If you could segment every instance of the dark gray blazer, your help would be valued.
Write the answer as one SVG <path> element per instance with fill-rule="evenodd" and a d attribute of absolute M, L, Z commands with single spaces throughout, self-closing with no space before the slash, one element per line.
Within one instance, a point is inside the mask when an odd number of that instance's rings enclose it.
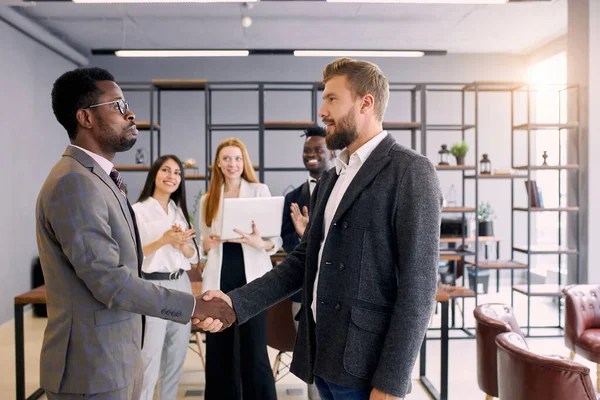
<path fill-rule="evenodd" d="M 393 395 L 403 397 L 411 390 L 411 374 L 433 310 L 436 288 L 436 276 L 439 260 L 439 243 L 442 197 L 436 170 L 427 158 L 398 144 L 389 134 L 373 151 L 349 186 L 333 218 L 321 260 L 318 291 L 317 324 L 313 321 L 311 307 L 319 252 L 324 234 L 323 230 L 325 206 L 338 177 L 334 168 L 324 174 L 317 184 L 311 199 L 311 219 L 301 243 L 281 264 L 259 279 L 230 293 L 239 322 L 243 322 L 303 287 L 303 303 L 291 370 L 305 382 L 312 382 L 315 375 L 344 386 L 367 390 L 373 387 Z"/>

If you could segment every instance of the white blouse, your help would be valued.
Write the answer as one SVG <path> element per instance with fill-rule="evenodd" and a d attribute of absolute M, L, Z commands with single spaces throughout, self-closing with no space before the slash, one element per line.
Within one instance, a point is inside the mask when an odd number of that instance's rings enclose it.
<path fill-rule="evenodd" d="M 143 247 L 161 238 L 163 234 L 171 228 L 173 224 L 177 224 L 183 230 L 188 229 L 188 225 L 182 212 L 181 208 L 177 206 L 173 200 L 168 201 L 168 215 L 157 200 L 151 197 L 145 200 L 131 205 L 135 212 L 138 228 Z M 198 255 L 195 246 L 191 242 L 190 247 L 194 248 L 194 255 L 189 259 L 179 250 L 170 245 L 165 245 L 153 253 L 144 257 L 142 268 L 143 272 L 147 273 L 162 272 L 174 272 L 180 269 L 187 270 L 191 270 L 191 264 L 198 263 Z"/>

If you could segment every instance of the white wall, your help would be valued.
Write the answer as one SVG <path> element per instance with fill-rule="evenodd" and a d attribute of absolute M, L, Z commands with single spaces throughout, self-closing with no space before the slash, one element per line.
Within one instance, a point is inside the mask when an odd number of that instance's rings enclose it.
<path fill-rule="evenodd" d="M 322 58 L 298 58 L 282 56 L 251 57 L 239 59 L 164 59 L 148 60 L 98 56 L 91 60 L 92 64 L 108 69 L 121 81 L 149 81 L 153 79 L 206 79 L 213 81 L 314 81 L 322 78 L 322 69 L 330 60 Z M 484 81 L 524 81 L 527 76 L 527 58 L 523 56 L 473 55 L 450 55 L 443 57 L 427 57 L 420 59 L 374 59 L 391 82 L 461 82 Z M 204 173 L 204 99 L 202 93 L 182 92 L 162 92 L 162 154 L 174 153 L 183 158 L 195 157 Z M 481 93 L 479 104 L 479 159 L 482 153 L 488 152 L 494 168 L 510 168 L 510 95 L 506 93 Z M 231 123 L 257 123 L 258 102 L 257 93 L 241 92 L 215 94 L 213 102 L 213 122 Z M 502 257 L 510 257 L 510 181 L 480 181 L 480 201 L 490 201 L 496 212 L 496 234 L 505 238 L 502 248 Z M 301 132 L 266 132 L 266 167 L 302 167 L 301 158 L 302 141 Z M 266 97 L 265 120 L 310 120 L 310 98 L 308 94 L 288 93 L 268 93 Z M 428 97 L 427 115 L 428 123 L 439 124 L 458 124 L 461 119 L 460 94 L 430 93 Z M 273 194 L 281 194 L 291 186 L 298 186 L 305 178 L 305 173 L 267 173 L 265 179 Z M 410 119 L 410 100 L 407 94 L 393 94 L 386 116 L 387 121 L 405 121 Z M 437 164 L 437 152 L 443 142 L 449 144 L 460 140 L 460 132 L 429 132 L 427 138 L 427 154 Z M 254 163 L 258 163 L 258 135 L 254 132 L 219 132 L 213 138 L 213 150 L 223 138 L 236 135 L 246 143 Z M 139 120 L 149 120 L 148 95 L 130 92 L 126 95 Z M 460 172 L 444 172 L 440 175 L 444 194 L 448 194 L 452 185 L 456 188 L 457 202 L 461 203 L 462 181 Z M 137 197 L 146 177 L 146 173 L 126 173 L 125 178 L 132 196 Z M 204 183 L 188 182 L 188 203 L 191 210 L 193 195 L 204 188 Z M 116 164 L 134 164 L 134 151 L 117 155 Z M 467 182 L 466 206 L 475 206 L 474 183 Z M 466 137 L 472 148 L 467 158 L 469 164 L 476 163 L 472 130 Z M 467 122 L 473 122 L 474 108 L 473 96 L 467 96 Z M 395 132 L 394 136 L 401 144 L 410 145 L 410 132 Z M 525 194 L 524 185 L 519 181 L 515 185 L 518 195 Z M 141 138 L 138 147 L 149 148 L 148 138 Z"/>
<path fill-rule="evenodd" d="M 13 296 L 31 289 L 31 266 L 33 258 L 38 255 L 35 233 L 35 203 L 40 188 L 53 164 L 57 162 L 68 142 L 67 134 L 55 120 L 51 108 L 50 94 L 53 82 L 62 73 L 76 66 L 6 24 L 0 20 L 0 86 L 2 90 L 0 97 L 0 132 L 4 155 L 0 160 L 0 169 L 4 172 L 0 220 L 4 222 L 0 233 L 0 323 L 13 317 Z"/>
<path fill-rule="evenodd" d="M 597 133 L 600 126 L 597 110 L 600 105 L 600 82 L 597 77 L 596 69 L 600 61 L 600 53 L 598 49 L 600 37 L 600 6 L 596 0 L 570 0 L 568 4 L 568 18 L 569 30 L 567 42 L 567 67 L 568 83 L 580 85 L 580 95 L 578 100 L 574 96 L 569 99 L 569 120 L 579 120 L 581 139 L 580 143 L 581 191 L 581 261 L 583 282 L 596 283 L 600 282 L 600 270 L 595 263 L 600 255 L 597 244 L 600 239 L 600 207 L 597 200 L 600 195 L 600 189 L 597 184 L 600 170 L 600 162 L 597 156 L 600 145 Z M 576 162 L 576 144 L 572 139 L 569 143 L 571 162 Z M 575 243 L 577 231 L 571 230 L 569 239 L 571 244 Z M 578 115 L 576 104 L 580 106 Z"/>

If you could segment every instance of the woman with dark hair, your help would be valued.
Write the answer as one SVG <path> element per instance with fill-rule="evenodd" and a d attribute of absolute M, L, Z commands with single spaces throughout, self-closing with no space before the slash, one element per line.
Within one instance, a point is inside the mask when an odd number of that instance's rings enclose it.
<path fill-rule="evenodd" d="M 270 197 L 270 192 L 267 186 L 259 182 L 256 176 L 245 145 L 239 139 L 229 138 L 220 143 L 217 149 L 208 191 L 201 197 L 198 228 L 201 232 L 203 254 L 207 254 L 206 265 L 203 275 L 203 290 L 221 290 L 226 293 L 258 278 L 273 268 L 270 255 L 275 253 L 282 245 L 281 237 L 263 238 L 257 230 L 261 228 L 254 225 L 251 233 L 236 231 L 242 238 L 225 241 L 220 240 L 223 198 Z M 269 362 L 266 344 L 266 312 L 262 312 L 241 325 L 236 325 L 217 334 L 206 333 L 206 377 L 205 400 L 277 400 L 273 375 Z"/>
<path fill-rule="evenodd" d="M 175 155 L 165 155 L 160 157 L 153 163 L 138 201 L 133 206 L 142 244 L 144 257 L 141 276 L 159 286 L 184 292 L 192 293 L 191 285 L 186 271 L 190 269 L 192 264 L 198 263 L 198 249 L 195 239 L 195 231 L 191 225 L 185 199 L 185 181 L 181 162 Z M 158 400 L 169 400 L 176 399 L 178 386 L 186 355 L 191 331 L 190 323 L 185 325 L 149 316 L 146 320 L 144 345 L 142 349 L 142 356 L 144 368 L 141 400 L 152 400 L 156 385 Z"/>

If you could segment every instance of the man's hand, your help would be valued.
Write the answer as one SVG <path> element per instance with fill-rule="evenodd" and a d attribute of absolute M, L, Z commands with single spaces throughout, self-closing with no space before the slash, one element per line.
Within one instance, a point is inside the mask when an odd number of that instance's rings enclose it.
<path fill-rule="evenodd" d="M 223 292 L 219 290 L 208 290 L 203 294 L 202 299 L 205 301 L 210 301 L 216 298 L 222 299 L 224 301 L 232 308 L 233 308 L 231 298 Z"/>
<path fill-rule="evenodd" d="M 219 332 L 231 326 L 237 319 L 232 307 L 230 306 L 231 302 L 227 302 L 221 298 L 217 297 L 207 301 L 204 296 L 198 296 L 196 299 L 196 306 L 192 318 L 192 324 L 200 328 L 201 329 L 212 333 Z"/>
<path fill-rule="evenodd" d="M 291 218 L 296 231 L 299 236 L 302 237 L 306 228 L 308 224 L 309 220 L 308 207 L 304 206 L 301 213 L 297 203 L 292 203 L 290 207 L 291 214 Z"/>
<path fill-rule="evenodd" d="M 375 388 L 373 388 L 371 392 L 369 400 L 403 400 L 403 398 L 394 396 L 383 392 Z"/>

